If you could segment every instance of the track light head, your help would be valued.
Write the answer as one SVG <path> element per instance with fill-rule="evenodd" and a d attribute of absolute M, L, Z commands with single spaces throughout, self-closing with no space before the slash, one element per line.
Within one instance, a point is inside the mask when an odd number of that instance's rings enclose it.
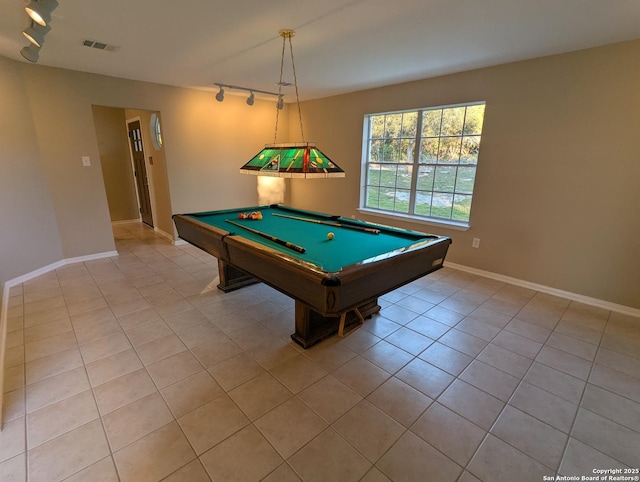
<path fill-rule="evenodd" d="M 215 97 L 218 102 L 222 102 L 224 99 L 224 90 L 221 86 L 220 89 L 218 93 L 217 93 Z"/>
<path fill-rule="evenodd" d="M 33 63 L 38 63 L 40 47 L 33 44 L 29 44 L 29 45 L 22 48 L 20 52 L 23 57 L 27 60 Z"/>
<path fill-rule="evenodd" d="M 247 105 L 252 106 L 254 105 L 255 97 L 253 91 L 250 91 L 250 95 L 247 99 L 246 101 Z"/>
<path fill-rule="evenodd" d="M 279 110 L 282 110 L 284 106 L 284 102 L 283 97 L 282 95 L 279 95 L 277 106 L 278 111 Z"/>
<path fill-rule="evenodd" d="M 46 34 L 51 30 L 50 26 L 43 27 L 38 24 L 34 22 L 31 26 L 23 31 L 23 35 L 33 44 L 38 47 L 41 47 L 44 42 L 44 38 Z"/>
<path fill-rule="evenodd" d="M 58 5 L 57 0 L 32 0 L 25 8 L 25 10 L 31 19 L 39 25 L 44 26 L 48 25 L 51 20 L 51 13 Z"/>

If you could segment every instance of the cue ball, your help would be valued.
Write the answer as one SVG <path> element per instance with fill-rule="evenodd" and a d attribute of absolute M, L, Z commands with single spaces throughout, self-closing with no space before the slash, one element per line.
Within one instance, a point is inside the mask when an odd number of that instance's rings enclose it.
<path fill-rule="evenodd" d="M 329 232 L 327 235 L 327 237 L 330 241 L 331 240 L 334 238 L 334 234 L 333 232 Z"/>

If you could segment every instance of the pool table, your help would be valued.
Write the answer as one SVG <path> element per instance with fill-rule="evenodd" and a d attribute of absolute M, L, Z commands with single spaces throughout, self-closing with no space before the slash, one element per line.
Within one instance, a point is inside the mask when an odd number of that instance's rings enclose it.
<path fill-rule="evenodd" d="M 363 323 L 364 319 L 379 311 L 378 297 L 442 267 L 451 239 L 443 236 L 432 235 L 279 205 L 270 205 L 185 214 L 175 214 L 173 218 L 180 238 L 218 258 L 219 278 L 219 289 L 229 291 L 260 281 L 295 299 L 295 332 L 290 337 L 305 349 L 336 333 L 341 334 Z M 241 218 L 249 212 L 262 219 Z"/>

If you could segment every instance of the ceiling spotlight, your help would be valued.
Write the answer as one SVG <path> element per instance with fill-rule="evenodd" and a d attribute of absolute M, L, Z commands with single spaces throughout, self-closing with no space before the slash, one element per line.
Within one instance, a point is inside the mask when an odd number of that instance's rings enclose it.
<path fill-rule="evenodd" d="M 220 89 L 218 93 L 217 93 L 215 97 L 217 101 L 222 102 L 224 99 L 224 90 L 221 86 Z"/>
<path fill-rule="evenodd" d="M 281 95 L 280 94 L 278 100 L 277 104 L 277 108 L 278 110 L 282 110 L 284 106 L 283 96 Z"/>
<path fill-rule="evenodd" d="M 37 63 L 39 56 L 40 47 L 33 44 L 29 44 L 29 45 L 22 48 L 20 52 L 23 57 L 27 60 L 33 63 Z"/>
<path fill-rule="evenodd" d="M 58 2 L 55 0 L 33 0 L 24 8 L 33 21 L 44 27 L 50 22 L 52 11 L 58 6 Z"/>
<path fill-rule="evenodd" d="M 253 91 L 250 91 L 250 95 L 247 99 L 246 101 L 247 105 L 251 106 L 254 105 L 255 97 Z"/>
<path fill-rule="evenodd" d="M 48 25 L 44 27 L 40 25 L 33 22 L 31 26 L 23 31 L 23 35 L 33 44 L 38 47 L 41 47 L 44 42 L 44 36 L 52 29 Z"/>

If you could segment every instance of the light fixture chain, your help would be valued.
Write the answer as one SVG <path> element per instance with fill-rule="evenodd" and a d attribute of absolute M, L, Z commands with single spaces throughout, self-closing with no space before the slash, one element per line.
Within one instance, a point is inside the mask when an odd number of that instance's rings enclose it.
<path fill-rule="evenodd" d="M 294 83 L 296 95 L 296 99 L 299 117 L 300 126 L 301 134 L 302 141 L 305 142 L 305 139 L 303 127 L 301 111 L 298 88 L 296 71 L 295 66 L 293 50 L 291 36 L 289 36 L 289 41 L 291 60 L 294 79 Z"/>
<path fill-rule="evenodd" d="M 282 98 L 282 94 L 283 76 L 284 67 L 285 45 L 286 39 L 283 35 L 282 51 L 281 56 L 281 60 L 280 77 L 278 85 L 278 104 Z M 278 123 L 280 110 L 277 106 L 276 111 L 276 117 L 274 137 L 274 145 L 277 141 Z"/>

